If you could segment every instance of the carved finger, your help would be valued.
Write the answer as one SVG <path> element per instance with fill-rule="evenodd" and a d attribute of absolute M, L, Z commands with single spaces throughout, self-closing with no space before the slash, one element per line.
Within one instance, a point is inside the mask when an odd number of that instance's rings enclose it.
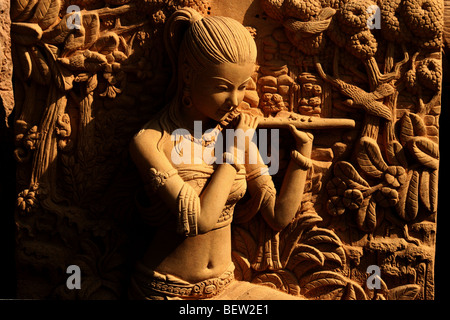
<path fill-rule="evenodd" d="M 308 132 L 304 132 L 297 129 L 296 128 L 294 125 L 290 124 L 289 127 L 290 130 L 294 137 L 294 138 L 298 144 L 302 144 L 309 143 L 313 141 L 313 136 L 312 134 Z"/>

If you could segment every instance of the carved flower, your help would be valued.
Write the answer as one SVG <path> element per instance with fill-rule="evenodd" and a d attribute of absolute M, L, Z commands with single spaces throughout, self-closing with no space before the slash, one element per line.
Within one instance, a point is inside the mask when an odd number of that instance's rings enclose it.
<path fill-rule="evenodd" d="M 347 47 L 348 51 L 357 57 L 361 59 L 366 60 L 374 56 L 377 50 L 377 43 L 375 38 L 369 30 L 365 30 L 355 34 L 350 37 L 349 46 Z"/>
<path fill-rule="evenodd" d="M 442 45 L 443 22 L 443 10 L 442 1 L 436 0 L 405 0 L 403 3 L 401 12 L 406 24 L 413 35 L 410 40 L 417 45 L 424 48 L 438 48 Z"/>
<path fill-rule="evenodd" d="M 410 70 L 408 70 L 405 75 L 406 85 L 407 88 L 411 93 L 416 94 L 418 89 L 417 80 L 416 70 L 412 69 Z"/>
<path fill-rule="evenodd" d="M 388 187 L 384 187 L 374 194 L 374 198 L 377 203 L 381 206 L 386 208 L 389 207 L 396 205 L 399 199 L 399 195 L 397 191 L 397 190 Z"/>
<path fill-rule="evenodd" d="M 401 14 L 403 10 L 402 0 L 392 0 L 390 1 L 384 1 L 381 5 L 380 9 L 381 23 L 381 30 L 385 38 L 390 41 L 395 42 L 403 42 L 407 41 L 411 39 L 411 34 L 408 27 L 405 25 L 404 18 Z"/>
<path fill-rule="evenodd" d="M 442 7 L 440 1 L 436 0 L 404 0 L 404 8 L 403 12 L 405 17 L 406 22 L 413 32 L 417 35 L 423 37 L 434 37 L 443 28 L 442 13 Z"/>
<path fill-rule="evenodd" d="M 334 216 L 342 215 L 345 211 L 346 210 L 342 201 L 342 197 L 336 196 L 332 197 L 327 201 L 327 209 L 328 213 Z"/>
<path fill-rule="evenodd" d="M 327 211 L 332 215 L 342 215 L 345 211 L 345 207 L 342 198 L 347 189 L 347 185 L 340 177 L 335 177 L 329 181 L 326 186 L 328 195 L 331 197 L 327 202 Z"/>
<path fill-rule="evenodd" d="M 357 189 L 347 189 L 344 193 L 342 201 L 345 207 L 349 208 L 350 210 L 354 210 L 358 209 L 361 205 L 363 201 L 363 195 L 361 191 Z"/>
<path fill-rule="evenodd" d="M 368 6 L 373 3 L 363 0 L 352 0 L 344 5 L 341 9 L 338 15 L 338 18 L 345 33 L 353 33 L 364 30 L 367 26 L 367 22 L 370 17 L 367 11 Z"/>
<path fill-rule="evenodd" d="M 22 213 L 30 213 L 36 205 L 37 203 L 37 199 L 36 197 L 38 193 L 38 186 L 39 185 L 35 184 L 30 187 L 30 189 L 26 189 L 19 193 L 18 196 L 17 201 L 17 205 L 19 209 Z"/>
<path fill-rule="evenodd" d="M 440 87 L 442 78 L 442 72 L 439 60 L 427 58 L 421 61 L 417 67 L 417 77 L 420 83 L 426 87 L 434 91 L 438 91 Z"/>
<path fill-rule="evenodd" d="M 23 144 L 30 150 L 34 150 L 36 146 L 37 141 L 40 139 L 40 134 L 39 134 L 37 126 L 34 126 L 29 129 L 27 134 L 23 139 Z"/>
<path fill-rule="evenodd" d="M 165 22 L 166 18 L 166 17 L 163 11 L 161 10 L 160 10 L 155 13 L 154 13 L 152 17 L 154 22 L 157 24 L 161 24 Z"/>
<path fill-rule="evenodd" d="M 405 183 L 407 179 L 407 175 L 405 170 L 403 167 L 399 166 L 389 166 L 384 174 L 384 177 L 386 181 L 386 182 L 394 187 L 398 187 L 404 183 Z"/>

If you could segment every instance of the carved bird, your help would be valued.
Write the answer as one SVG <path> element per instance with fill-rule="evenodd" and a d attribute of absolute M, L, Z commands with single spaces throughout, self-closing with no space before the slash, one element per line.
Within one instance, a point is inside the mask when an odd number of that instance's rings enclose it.
<path fill-rule="evenodd" d="M 354 85 L 349 84 L 339 79 L 326 75 L 321 66 L 320 63 L 316 63 L 316 68 L 323 79 L 329 82 L 341 92 L 345 96 L 350 97 L 343 103 L 349 107 L 362 109 L 369 114 L 383 118 L 389 121 L 392 121 L 392 112 L 390 108 L 378 100 L 381 100 L 393 94 L 395 90 L 393 86 L 387 83 L 381 84 L 372 92 L 368 92 Z"/>
<path fill-rule="evenodd" d="M 307 2 L 299 0 L 261 0 L 262 7 L 269 17 L 282 23 L 286 31 L 286 32 L 294 34 L 299 38 L 307 38 L 321 33 L 328 29 L 331 21 L 331 17 L 336 13 L 336 10 L 330 7 L 321 8 L 320 2 L 316 0 Z"/>
<path fill-rule="evenodd" d="M 309 37 L 323 32 L 328 29 L 331 21 L 331 18 L 337 11 L 329 7 L 321 9 L 316 21 L 299 21 L 298 19 L 290 18 L 286 19 L 283 23 L 283 25 L 288 32 L 293 32 L 302 38 L 305 37 Z"/>

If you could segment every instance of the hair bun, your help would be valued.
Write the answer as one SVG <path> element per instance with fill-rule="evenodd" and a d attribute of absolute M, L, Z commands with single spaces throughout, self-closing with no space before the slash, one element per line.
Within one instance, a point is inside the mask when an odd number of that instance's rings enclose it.
<path fill-rule="evenodd" d="M 169 58 L 171 62 L 173 74 L 176 74 L 176 72 L 178 61 L 178 53 L 184 36 L 189 27 L 197 21 L 198 21 L 204 18 L 200 13 L 193 9 L 188 7 L 185 7 L 174 12 L 170 17 L 166 23 L 164 31 L 164 42 Z M 174 78 L 172 82 L 169 86 L 169 93 L 176 85 L 176 81 Z"/>

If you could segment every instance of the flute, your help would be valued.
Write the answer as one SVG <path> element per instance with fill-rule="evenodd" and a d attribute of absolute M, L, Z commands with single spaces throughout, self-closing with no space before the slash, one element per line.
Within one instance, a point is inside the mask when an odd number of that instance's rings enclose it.
<path fill-rule="evenodd" d="M 310 130 L 313 129 L 349 129 L 354 128 L 356 124 L 354 120 L 345 118 L 324 118 L 302 115 L 291 112 L 283 112 L 283 117 L 268 117 L 258 116 L 258 124 L 257 128 L 286 128 L 292 124 L 298 129 Z M 240 113 L 245 112 L 238 109 L 234 109 L 226 118 L 219 123 L 225 128 L 230 122 L 237 120 Z"/>
<path fill-rule="evenodd" d="M 298 129 L 310 130 L 313 129 L 343 129 L 347 128 L 349 129 L 354 128 L 356 124 L 354 120 L 350 119 L 342 118 L 324 118 L 308 116 L 305 116 L 297 114 L 292 114 L 288 117 L 259 117 L 258 128 L 287 128 L 290 124 L 294 125 Z"/>

